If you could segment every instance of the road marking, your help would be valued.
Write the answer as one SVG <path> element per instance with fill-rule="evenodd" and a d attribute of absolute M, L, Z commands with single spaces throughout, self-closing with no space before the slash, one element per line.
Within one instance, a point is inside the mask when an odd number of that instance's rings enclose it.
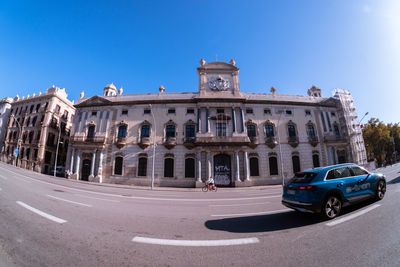
<path fill-rule="evenodd" d="M 54 197 L 56 196 L 46 195 L 49 197 L 59 200 L 66 202 L 75 204 L 84 206 L 88 207 L 92 207 L 92 205 L 82 203 L 69 200 L 67 200 L 62 198 Z"/>
<path fill-rule="evenodd" d="M 130 199 L 149 200 L 162 201 L 174 201 L 197 202 L 204 202 L 227 201 L 235 201 L 250 200 L 261 199 L 281 197 L 282 195 L 281 194 L 272 196 L 251 197 L 243 198 L 229 198 L 213 199 L 209 198 L 205 199 L 194 199 L 190 198 L 188 199 L 176 198 L 178 199 L 170 198 L 153 198 L 149 197 L 131 196 L 118 195 L 114 194 L 97 192 L 80 189 L 78 189 L 61 185 L 55 183 L 51 183 L 39 180 L 34 178 L 23 176 L 20 174 L 7 169 L 4 170 L 11 172 L 20 176 L 24 178 L 32 180 L 41 183 L 68 189 L 77 191 L 82 192 L 100 195 L 107 196 L 123 198 Z"/>
<path fill-rule="evenodd" d="M 236 204 L 229 204 L 213 205 L 208 205 L 211 207 L 221 207 L 236 206 L 240 206 L 255 205 L 261 205 L 266 204 L 271 202 L 262 202 L 260 203 L 252 203 Z"/>
<path fill-rule="evenodd" d="M 200 246 L 204 247 L 213 246 L 220 246 L 241 245 L 259 243 L 259 239 L 254 237 L 250 238 L 233 239 L 219 240 L 180 240 L 166 239 L 162 239 L 142 237 L 137 236 L 132 239 L 133 242 L 159 245 L 182 246 Z"/>
<path fill-rule="evenodd" d="M 279 213 L 287 211 L 292 211 L 292 209 L 281 209 L 279 210 L 268 211 L 262 212 L 247 213 L 229 214 L 211 215 L 213 217 L 225 217 L 242 216 L 261 215 L 263 215 Z"/>
<path fill-rule="evenodd" d="M 67 221 L 51 215 L 41 211 L 28 205 L 23 202 L 19 201 L 16 201 L 16 203 L 25 208 L 35 213 L 52 221 L 59 223 L 63 223 L 67 222 Z"/>
<path fill-rule="evenodd" d="M 0 188 L 0 191 L 2 191 L 2 188 Z"/>
<path fill-rule="evenodd" d="M 85 195 L 75 194 L 78 196 L 87 198 L 92 199 L 107 201 L 111 202 L 115 202 L 119 203 L 121 201 L 116 200 L 106 199 L 99 198 L 86 196 Z"/>
<path fill-rule="evenodd" d="M 0 175 L 0 179 L 1 178 L 5 180 L 9 179 L 6 177 L 4 177 Z"/>
<path fill-rule="evenodd" d="M 339 219 L 333 221 L 325 224 L 328 226 L 333 226 L 347 221 L 353 219 L 370 211 L 380 206 L 380 204 L 375 204 L 367 208 L 352 214 Z"/>

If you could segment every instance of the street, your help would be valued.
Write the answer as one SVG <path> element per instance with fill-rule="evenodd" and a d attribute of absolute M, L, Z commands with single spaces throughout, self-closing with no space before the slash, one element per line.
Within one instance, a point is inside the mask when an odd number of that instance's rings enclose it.
<path fill-rule="evenodd" d="M 301 213 L 288 209 L 281 204 L 281 186 L 270 186 L 247 188 L 219 188 L 217 192 L 202 192 L 200 188 L 194 189 L 157 188 L 153 190 L 125 186 L 92 184 L 48 176 L 0 163 L 0 265 L 7 266 L 301 266 L 400 266 L 400 260 L 400 200 L 400 163 L 377 171 L 386 174 L 388 183 L 386 196 L 381 202 L 370 201 L 344 209 L 339 217 L 331 221 L 323 221 L 318 215 Z"/>

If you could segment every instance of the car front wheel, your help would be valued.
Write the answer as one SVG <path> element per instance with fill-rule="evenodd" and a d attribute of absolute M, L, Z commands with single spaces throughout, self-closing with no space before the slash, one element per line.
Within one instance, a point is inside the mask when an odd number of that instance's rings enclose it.
<path fill-rule="evenodd" d="M 338 216 L 341 210 L 342 204 L 341 200 L 336 196 L 334 195 L 330 195 L 332 196 L 328 196 L 324 202 L 322 207 L 321 214 L 325 219 L 332 219 Z"/>
<path fill-rule="evenodd" d="M 385 181 L 381 180 L 378 183 L 376 191 L 376 199 L 378 200 L 382 200 L 384 197 L 386 190 L 386 185 Z"/>

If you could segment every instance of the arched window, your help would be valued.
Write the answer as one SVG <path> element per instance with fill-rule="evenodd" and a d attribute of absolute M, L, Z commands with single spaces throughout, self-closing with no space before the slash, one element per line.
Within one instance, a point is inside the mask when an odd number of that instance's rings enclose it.
<path fill-rule="evenodd" d="M 334 131 L 336 138 L 340 138 L 341 136 L 338 125 L 336 124 L 334 124 Z"/>
<path fill-rule="evenodd" d="M 312 158 L 313 160 L 313 167 L 315 168 L 320 167 L 319 156 L 318 154 L 313 154 Z"/>
<path fill-rule="evenodd" d="M 95 135 L 95 127 L 94 125 L 90 125 L 88 128 L 88 135 L 86 136 L 90 137 L 94 137 Z"/>
<path fill-rule="evenodd" d="M 138 172 L 138 176 L 147 176 L 147 157 L 140 157 L 139 159 Z"/>
<path fill-rule="evenodd" d="M 149 125 L 145 124 L 147 125 L 142 125 L 141 128 L 141 137 L 149 137 L 150 135 L 150 125 Z"/>
<path fill-rule="evenodd" d="M 30 143 L 31 143 L 33 139 L 34 133 L 34 131 L 30 131 L 29 134 L 29 138 L 28 136 L 29 142 Z"/>
<path fill-rule="evenodd" d="M 269 156 L 269 161 L 270 175 L 278 175 L 278 170 L 277 157 L 273 156 L 271 156 L 270 158 Z"/>
<path fill-rule="evenodd" d="M 251 157 L 250 160 L 250 176 L 259 176 L 259 165 L 258 158 L 256 157 Z"/>
<path fill-rule="evenodd" d="M 185 161 L 185 177 L 188 178 L 194 178 L 195 176 L 195 160 L 192 158 L 186 158 Z"/>
<path fill-rule="evenodd" d="M 289 138 L 295 138 L 296 136 L 296 129 L 294 124 L 288 124 L 288 130 Z"/>
<path fill-rule="evenodd" d="M 21 154 L 21 159 L 23 159 L 25 155 L 24 154 L 25 151 L 23 147 L 20 152 L 21 153 L 20 156 Z"/>
<path fill-rule="evenodd" d="M 265 125 L 265 130 L 266 136 L 267 138 L 271 138 L 274 137 L 274 125 L 269 123 Z"/>
<path fill-rule="evenodd" d="M 29 127 L 30 122 L 30 118 L 29 116 L 26 122 L 26 126 Z"/>
<path fill-rule="evenodd" d="M 174 159 L 169 157 L 164 159 L 164 177 L 173 177 L 174 175 Z"/>
<path fill-rule="evenodd" d="M 166 138 L 175 137 L 175 125 L 167 125 L 166 128 Z"/>
<path fill-rule="evenodd" d="M 295 155 L 292 156 L 293 172 L 296 173 L 301 171 L 300 162 L 299 156 Z"/>
<path fill-rule="evenodd" d="M 127 133 L 127 125 L 120 125 L 118 129 L 118 137 L 121 138 L 122 138 L 126 137 Z"/>
<path fill-rule="evenodd" d="M 123 163 L 123 157 L 119 156 L 115 158 L 115 162 L 114 173 L 116 175 L 122 175 Z"/>
<path fill-rule="evenodd" d="M 30 158 L 30 148 L 27 148 L 26 153 L 26 157 L 28 161 Z"/>
<path fill-rule="evenodd" d="M 247 133 L 249 138 L 253 138 L 257 136 L 256 131 L 256 125 L 254 124 L 248 124 L 247 127 Z"/>
<path fill-rule="evenodd" d="M 313 124 L 309 123 L 308 125 L 307 123 L 307 133 L 309 140 L 315 140 L 316 138 L 315 130 Z"/>
<path fill-rule="evenodd" d="M 32 123 L 33 128 L 36 124 L 37 118 L 37 117 L 37 116 L 33 118 Z"/>

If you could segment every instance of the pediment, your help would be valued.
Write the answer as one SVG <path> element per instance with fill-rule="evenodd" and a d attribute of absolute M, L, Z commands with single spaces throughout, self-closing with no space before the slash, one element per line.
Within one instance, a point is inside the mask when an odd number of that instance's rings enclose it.
<path fill-rule="evenodd" d="M 89 106 L 104 105 L 108 105 L 112 103 L 112 101 L 105 99 L 99 96 L 94 96 L 76 105 L 78 107 Z"/>

